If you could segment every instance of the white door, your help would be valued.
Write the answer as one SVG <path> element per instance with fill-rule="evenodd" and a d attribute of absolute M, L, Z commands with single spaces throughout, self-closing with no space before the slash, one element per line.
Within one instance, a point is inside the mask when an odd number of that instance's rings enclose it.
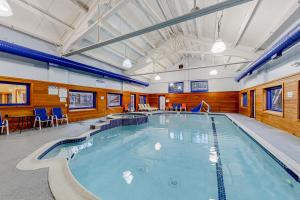
<path fill-rule="evenodd" d="M 130 111 L 135 111 L 135 95 L 131 95 L 130 98 Z"/>
<path fill-rule="evenodd" d="M 165 96 L 160 96 L 159 99 L 159 109 L 161 110 L 165 110 Z"/>

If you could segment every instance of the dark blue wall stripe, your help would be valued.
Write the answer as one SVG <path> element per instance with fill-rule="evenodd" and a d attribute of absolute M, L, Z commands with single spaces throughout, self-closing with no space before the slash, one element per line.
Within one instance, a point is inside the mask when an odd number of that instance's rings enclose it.
<path fill-rule="evenodd" d="M 216 171 L 218 187 L 218 199 L 221 200 L 226 200 L 226 195 L 224 182 L 223 175 L 222 165 L 219 148 L 217 133 L 215 124 L 214 117 L 211 117 L 212 125 L 213 134 L 214 138 L 214 146 L 216 150 L 218 158 L 218 162 L 216 164 Z"/>

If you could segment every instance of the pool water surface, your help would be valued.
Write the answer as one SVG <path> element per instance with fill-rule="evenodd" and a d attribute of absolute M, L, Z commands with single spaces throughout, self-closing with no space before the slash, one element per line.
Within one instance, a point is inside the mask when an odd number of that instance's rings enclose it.
<path fill-rule="evenodd" d="M 170 114 L 150 115 L 148 123 L 140 125 L 118 127 L 104 131 L 91 137 L 86 145 L 81 142 L 76 153 L 68 163 L 75 178 L 88 190 L 103 200 L 197 200 L 238 199 L 245 200 L 262 199 L 283 200 L 295 200 L 300 198 L 300 184 L 289 174 L 257 144 L 239 128 L 232 123 L 226 116 L 216 115 Z M 57 155 L 63 155 L 62 151 L 75 146 L 68 143 L 62 148 L 55 150 Z"/>

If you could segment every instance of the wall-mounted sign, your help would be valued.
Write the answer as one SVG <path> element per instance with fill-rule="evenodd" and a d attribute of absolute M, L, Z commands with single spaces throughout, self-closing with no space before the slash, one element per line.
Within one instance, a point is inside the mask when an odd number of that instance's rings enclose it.
<path fill-rule="evenodd" d="M 68 96 L 68 90 L 65 88 L 59 88 L 59 97 L 62 98 L 67 98 Z"/>
<path fill-rule="evenodd" d="M 208 92 L 208 81 L 206 80 L 201 80 L 197 81 L 192 81 L 190 82 L 191 88 L 191 92 Z"/>
<path fill-rule="evenodd" d="M 51 95 L 58 95 L 58 87 L 54 86 L 48 86 L 48 94 Z"/>
<path fill-rule="evenodd" d="M 291 91 L 289 92 L 287 92 L 287 96 L 288 98 L 292 98 L 293 96 L 293 92 Z"/>
<path fill-rule="evenodd" d="M 60 102 L 66 102 L 66 98 L 60 98 Z"/>

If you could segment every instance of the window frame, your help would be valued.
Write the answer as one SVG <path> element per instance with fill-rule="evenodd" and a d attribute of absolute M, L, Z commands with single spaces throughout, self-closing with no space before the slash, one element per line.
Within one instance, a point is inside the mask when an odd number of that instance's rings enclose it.
<path fill-rule="evenodd" d="M 194 92 L 196 93 L 197 92 L 208 92 L 209 91 L 208 80 L 193 80 L 195 81 L 190 81 L 190 88 L 191 92 L 195 93 Z M 197 82 L 203 82 L 207 83 L 207 88 L 208 89 L 204 90 L 195 89 L 197 90 L 194 89 L 193 91 L 192 86 L 192 84 Z"/>
<path fill-rule="evenodd" d="M 146 95 L 139 95 L 139 104 L 147 104 L 147 99 Z M 141 103 L 140 99 L 141 101 L 141 97 L 143 97 L 143 99 L 144 103 Z"/>
<path fill-rule="evenodd" d="M 178 82 L 171 82 L 175 85 L 176 84 L 182 84 L 182 89 L 179 91 L 173 91 L 170 86 L 171 83 L 168 83 L 168 93 L 184 93 L 184 82 L 182 81 Z"/>
<path fill-rule="evenodd" d="M 284 107 L 284 88 L 283 84 L 279 84 L 281 85 L 277 85 L 269 87 L 264 88 L 265 92 L 265 110 L 270 112 L 283 113 Z M 272 95 L 271 91 L 275 89 L 280 89 L 282 90 L 281 95 L 281 99 L 282 103 L 281 108 L 280 110 L 276 109 L 273 109 L 272 107 Z M 269 96 L 270 94 L 271 96 Z"/>
<path fill-rule="evenodd" d="M 96 109 L 96 101 L 97 93 L 93 91 L 76 90 L 75 90 L 69 89 L 68 94 L 69 100 L 69 104 L 68 109 L 72 111 L 75 110 L 83 110 Z M 92 93 L 93 95 L 93 105 L 91 108 L 90 106 L 84 107 L 74 108 L 70 108 L 70 94 L 71 92 L 86 93 Z"/>
<path fill-rule="evenodd" d="M 26 86 L 26 103 L 16 103 L 4 104 L 0 103 L 0 107 L 4 107 L 17 106 L 27 106 L 31 105 L 31 83 L 18 82 L 12 81 L 0 81 L 0 84 L 17 85 Z"/>
<path fill-rule="evenodd" d="M 247 108 L 248 106 L 248 92 L 242 92 L 241 95 L 241 105 L 243 108 Z"/>
<path fill-rule="evenodd" d="M 122 107 L 123 103 L 122 104 L 123 100 L 123 94 L 119 93 L 107 93 L 107 107 L 111 108 L 118 107 Z M 116 95 L 120 96 L 120 104 L 119 105 L 111 106 L 109 104 L 108 98 L 109 100 L 108 95 Z"/>

